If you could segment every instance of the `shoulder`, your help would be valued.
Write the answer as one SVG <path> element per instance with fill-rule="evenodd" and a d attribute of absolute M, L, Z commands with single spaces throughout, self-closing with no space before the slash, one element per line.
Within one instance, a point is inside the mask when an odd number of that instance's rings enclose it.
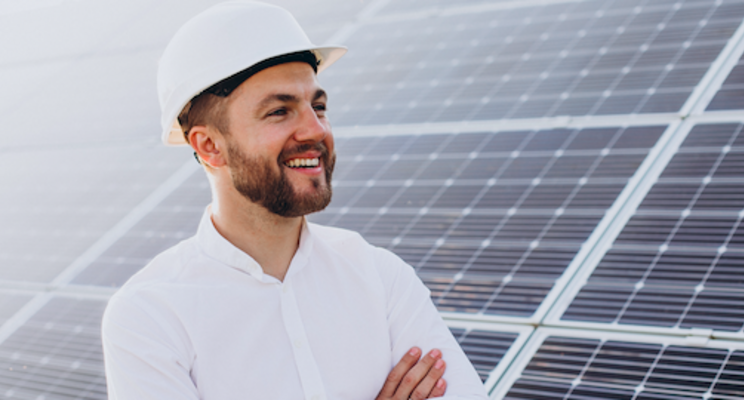
<path fill-rule="evenodd" d="M 161 303 L 167 298 L 174 294 L 174 289 L 182 285 L 190 265 L 198 256 L 199 251 L 194 238 L 190 238 L 166 250 L 155 257 L 143 268 L 132 276 L 109 300 L 106 313 L 109 316 L 124 314 L 130 314 L 136 310 L 152 312 L 159 307 L 155 305 Z M 122 311 L 122 309 L 128 309 L 127 313 Z"/>
<path fill-rule="evenodd" d="M 131 277 L 122 287 L 118 292 L 122 294 L 155 285 L 177 282 L 182 275 L 191 260 L 194 260 L 198 253 L 198 249 L 195 238 L 190 238 L 164 251 L 151 260 L 146 266 Z"/>
<path fill-rule="evenodd" d="M 401 273 L 413 273 L 413 268 L 390 250 L 371 244 L 358 233 L 346 229 L 324 226 L 310 223 L 308 228 L 315 237 L 316 249 L 322 248 L 348 260 L 358 268 L 368 268 L 373 270 L 385 280 L 394 279 Z"/>
<path fill-rule="evenodd" d="M 141 270 L 131 277 L 109 300 L 104 314 L 103 323 L 104 333 L 113 326 L 124 327 L 135 330 L 148 326 L 160 325 L 171 316 L 173 309 L 172 305 L 185 296 L 179 295 L 179 287 L 183 285 L 185 272 L 189 266 L 190 260 L 194 260 L 198 250 L 193 238 L 183 241 L 158 255 Z"/>
<path fill-rule="evenodd" d="M 398 259 L 396 255 L 388 250 L 382 248 L 371 244 L 357 232 L 341 228 L 320 225 L 312 223 L 308 223 L 308 227 L 311 233 L 314 237 L 315 243 L 319 244 L 341 254 L 351 257 L 358 260 L 362 257 L 371 257 L 375 260 L 383 260 Z"/>

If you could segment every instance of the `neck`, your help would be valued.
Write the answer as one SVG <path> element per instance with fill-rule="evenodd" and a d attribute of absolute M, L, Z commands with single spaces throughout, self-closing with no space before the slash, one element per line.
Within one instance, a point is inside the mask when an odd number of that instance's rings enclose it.
<path fill-rule="evenodd" d="M 216 229 L 225 239 L 250 256 L 260 265 L 265 273 L 283 281 L 293 257 L 299 246 L 299 240 L 302 227 L 302 217 L 296 217 L 288 218 L 275 215 L 264 208 L 241 197 L 230 201 L 216 195 L 211 206 L 212 220 Z"/>

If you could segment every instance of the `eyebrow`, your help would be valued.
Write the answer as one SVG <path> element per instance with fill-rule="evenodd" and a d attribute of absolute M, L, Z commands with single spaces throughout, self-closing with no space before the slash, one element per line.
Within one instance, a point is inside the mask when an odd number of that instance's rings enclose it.
<path fill-rule="evenodd" d="M 269 106 L 272 102 L 295 103 L 299 103 L 300 99 L 296 95 L 288 94 L 276 93 L 268 96 L 261 100 L 258 106 L 259 110 Z M 312 101 L 315 101 L 327 97 L 327 93 L 322 89 L 317 89 L 313 97 Z"/>

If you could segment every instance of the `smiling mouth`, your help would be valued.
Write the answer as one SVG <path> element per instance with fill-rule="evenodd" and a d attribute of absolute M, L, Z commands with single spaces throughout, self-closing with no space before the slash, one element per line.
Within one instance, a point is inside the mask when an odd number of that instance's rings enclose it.
<path fill-rule="evenodd" d="M 284 163 L 287 167 L 292 168 L 300 168 L 298 169 L 307 168 L 314 168 L 318 166 L 320 162 L 320 158 L 296 158 L 287 161 Z"/>

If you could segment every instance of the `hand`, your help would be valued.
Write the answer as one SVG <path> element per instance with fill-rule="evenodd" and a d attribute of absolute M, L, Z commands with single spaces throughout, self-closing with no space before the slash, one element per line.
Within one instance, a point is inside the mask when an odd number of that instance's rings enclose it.
<path fill-rule="evenodd" d="M 441 353 L 438 349 L 433 349 L 420 360 L 421 350 L 414 346 L 390 372 L 376 400 L 421 400 L 429 398 L 443 396 L 446 390 L 446 381 L 441 378 L 444 373 L 446 366 Z"/>

